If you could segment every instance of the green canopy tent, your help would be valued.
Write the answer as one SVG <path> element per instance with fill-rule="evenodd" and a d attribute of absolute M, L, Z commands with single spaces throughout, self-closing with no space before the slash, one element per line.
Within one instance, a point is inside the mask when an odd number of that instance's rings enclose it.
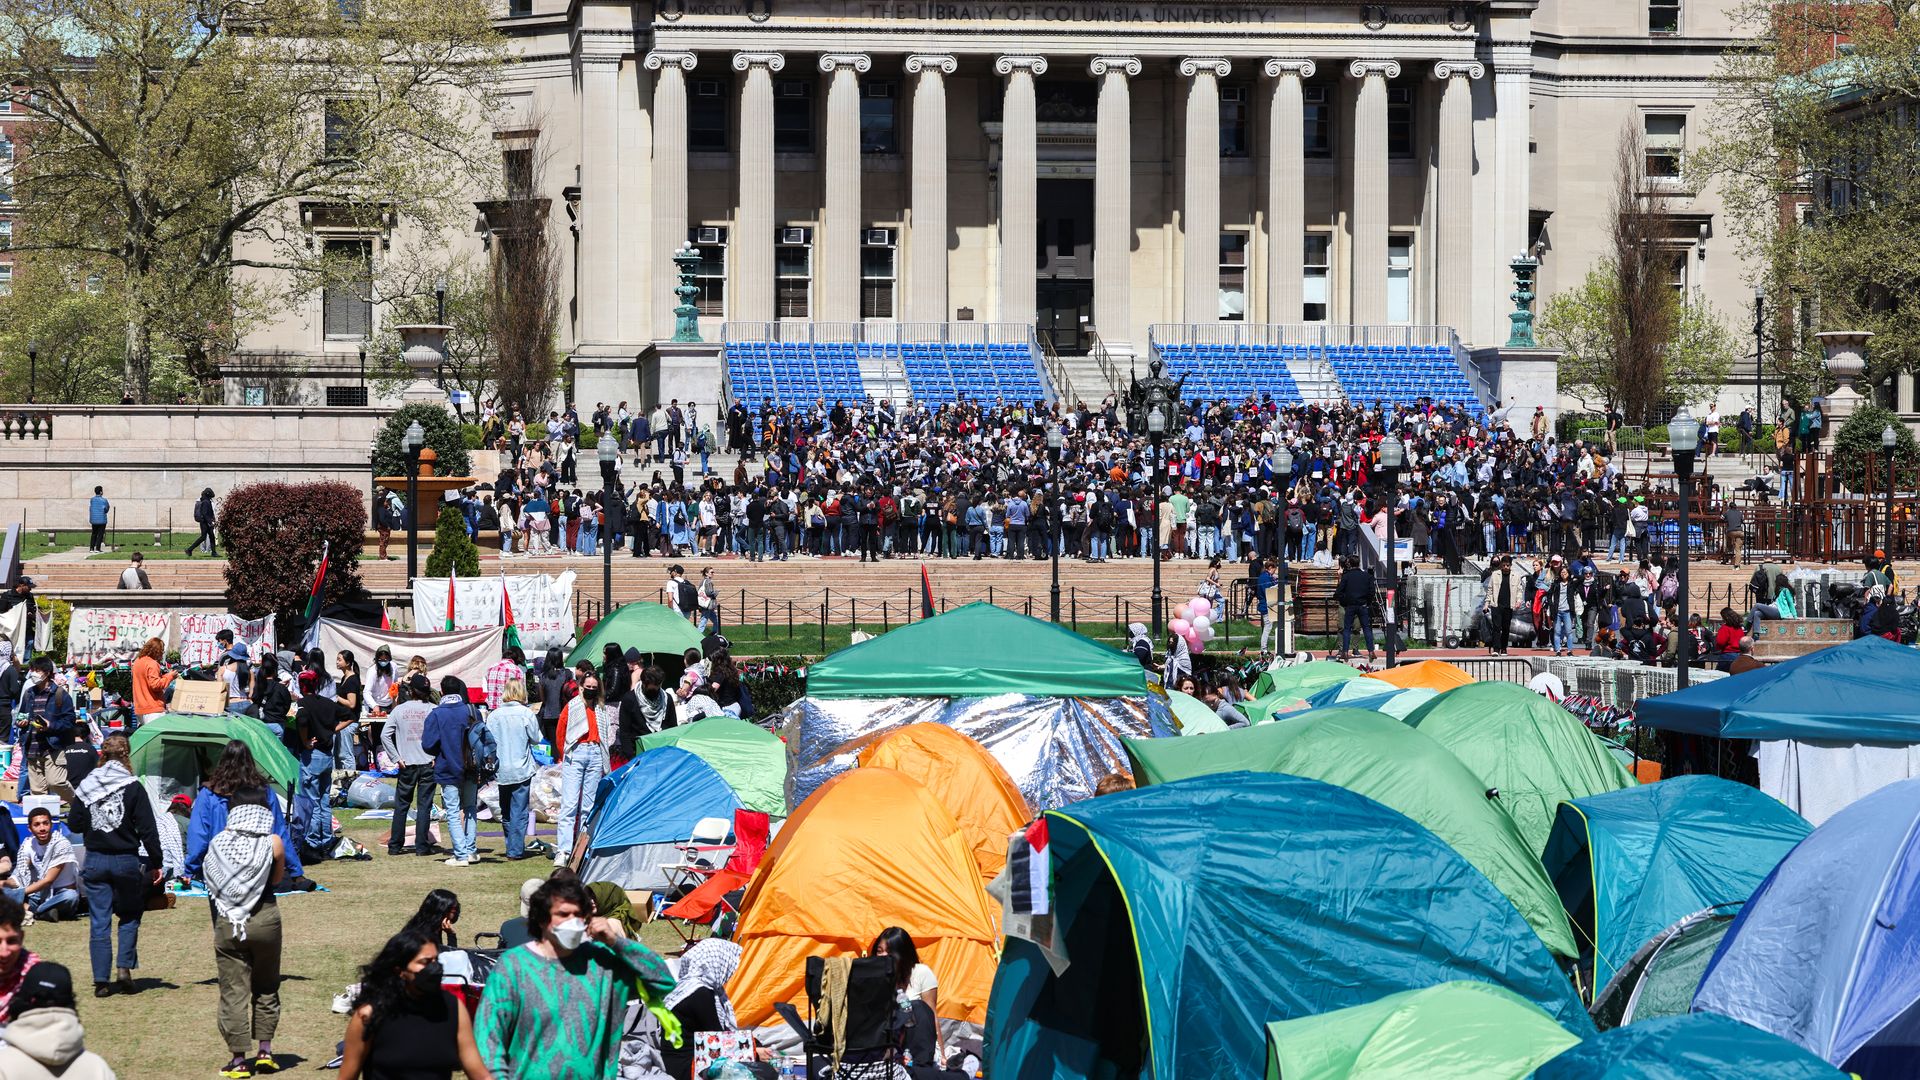
<path fill-rule="evenodd" d="M 807 673 L 807 695 L 815 699 L 901 697 L 978 697 L 1009 693 L 1043 697 L 1141 697 L 1147 693 L 1144 670 L 1134 657 L 1081 636 L 1058 625 L 978 601 L 840 650 L 811 666 Z"/>
<path fill-rule="evenodd" d="M 299 784 L 300 768 L 293 754 L 261 721 L 237 714 L 197 715 L 167 713 L 139 727 L 130 738 L 132 772 L 142 777 L 163 801 L 177 794 L 193 795 L 230 740 L 237 740 L 248 746 L 261 770 L 288 795 Z"/>
<path fill-rule="evenodd" d="M 1251 696 L 1256 699 L 1281 694 L 1291 695 L 1291 699 L 1303 699 L 1323 688 L 1363 676 L 1361 672 L 1348 665 L 1332 661 L 1312 661 L 1305 664 L 1270 668 L 1259 676 L 1250 689 Z"/>
<path fill-rule="evenodd" d="M 1554 953 L 1568 957 L 1578 955 L 1563 906 L 1535 853 L 1508 817 L 1491 804 L 1480 781 L 1437 742 L 1383 714 L 1357 709 L 1317 709 L 1288 721 L 1223 732 L 1203 739 L 1126 740 L 1138 784 L 1156 784 L 1189 777 L 1249 769 L 1310 777 L 1354 791 L 1403 814 L 1433 831 L 1494 883 Z"/>
<path fill-rule="evenodd" d="M 1201 700 L 1177 690 L 1168 690 L 1167 694 L 1173 714 L 1180 726 L 1180 735 L 1191 735 L 1213 733 L 1228 730 L 1228 725 L 1215 711 L 1209 708 Z"/>
<path fill-rule="evenodd" d="M 1268 1025 L 1268 1080 L 1486 1080 L 1526 1080 L 1538 1066 L 1581 1041 L 1534 1004 L 1507 989 L 1489 983 L 1463 980 L 1389 995 L 1374 1002 Z"/>
<path fill-rule="evenodd" d="M 1478 682 L 1447 691 L 1406 717 L 1405 723 L 1443 745 L 1479 777 L 1483 787 L 1499 792 L 1492 801 L 1514 821 L 1533 853 L 1544 851 L 1560 803 L 1637 785 L 1633 777 L 1597 736 L 1569 711 L 1522 686 L 1506 682 Z"/>
<path fill-rule="evenodd" d="M 1045 815 L 1054 946 L 1067 961 L 1058 973 L 1032 940 L 1008 938 L 990 999 L 985 1036 L 988 1075 L 1000 1080 L 1136 1077 L 1164 1080 L 1259 1076 L 1267 1061 L 1267 1025 L 1369 1002 L 1385 995 L 1461 979 L 1494 983 L 1511 990 L 1583 1038 L 1593 1030 L 1571 986 L 1538 938 L 1493 885 L 1440 839 L 1405 816 L 1349 791 L 1302 777 L 1241 772 L 1195 778 L 1104 796 Z M 1231 733 L 1168 742 L 1198 744 L 1233 738 Z"/>
<path fill-rule="evenodd" d="M 786 817 L 785 788 L 787 758 L 785 748 L 780 739 L 755 724 L 729 716 L 716 716 L 641 737 L 640 750 L 644 752 L 666 746 L 678 746 L 703 760 L 731 787 L 742 805 L 748 809 L 765 812 L 775 818 Z"/>
<path fill-rule="evenodd" d="M 606 643 L 616 643 L 623 650 L 636 647 L 642 653 L 670 654 L 677 657 L 689 649 L 700 650 L 703 638 L 697 627 L 672 609 L 657 603 L 635 601 L 627 603 L 596 623 L 593 629 L 570 653 L 566 661 L 570 668 L 583 661 L 597 665 L 601 663 Z"/>

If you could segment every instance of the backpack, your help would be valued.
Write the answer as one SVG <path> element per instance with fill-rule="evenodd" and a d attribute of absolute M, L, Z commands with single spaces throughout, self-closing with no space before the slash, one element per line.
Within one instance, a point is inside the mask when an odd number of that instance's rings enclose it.
<path fill-rule="evenodd" d="M 469 706 L 470 719 L 466 732 L 465 774 L 482 785 L 492 782 L 497 776 L 499 769 L 499 754 L 496 740 L 488 727 Z"/>
<path fill-rule="evenodd" d="M 683 579 L 677 583 L 677 601 L 681 611 L 692 611 L 697 605 L 697 593 L 693 584 Z"/>

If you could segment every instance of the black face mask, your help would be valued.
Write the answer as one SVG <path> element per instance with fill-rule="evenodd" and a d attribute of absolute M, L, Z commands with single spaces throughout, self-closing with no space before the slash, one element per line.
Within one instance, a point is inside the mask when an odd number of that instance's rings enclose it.
<path fill-rule="evenodd" d="M 415 995 L 424 995 L 440 987 L 444 974 L 443 964 L 436 958 L 414 973 L 411 989 Z"/>
<path fill-rule="evenodd" d="M 589 706 L 597 704 L 600 698 L 600 691 L 597 689 L 582 690 L 582 697 Z"/>

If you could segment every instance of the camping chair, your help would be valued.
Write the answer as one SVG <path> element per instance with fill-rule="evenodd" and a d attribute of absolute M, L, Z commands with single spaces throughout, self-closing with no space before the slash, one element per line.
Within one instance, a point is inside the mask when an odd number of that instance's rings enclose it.
<path fill-rule="evenodd" d="M 700 819 L 693 827 L 691 837 L 680 849 L 680 861 L 659 865 L 668 885 L 668 894 L 675 897 L 691 890 L 704 876 L 713 872 L 722 852 L 729 851 L 732 846 L 729 842 L 731 823 L 725 818 L 710 817 Z"/>
<path fill-rule="evenodd" d="M 694 928 L 700 925 L 711 925 L 726 915 L 738 915 L 740 895 L 763 857 L 769 842 L 770 820 L 768 813 L 742 809 L 735 812 L 734 833 L 736 842 L 732 854 L 724 866 L 707 874 L 704 880 L 673 903 L 660 910 L 658 915 L 672 920 L 675 929 L 689 945 L 695 938 Z"/>
<path fill-rule="evenodd" d="M 852 959 L 846 990 L 845 1048 L 836 1071 L 832 1066 L 833 1038 L 831 1025 L 822 1019 L 822 980 L 827 958 L 807 957 L 804 982 L 810 1017 L 805 1022 L 792 1004 L 783 1002 L 773 1006 L 782 1019 L 800 1036 L 810 1080 L 891 1080 L 897 1060 L 897 1029 L 899 1013 L 891 961 L 886 956 Z"/>

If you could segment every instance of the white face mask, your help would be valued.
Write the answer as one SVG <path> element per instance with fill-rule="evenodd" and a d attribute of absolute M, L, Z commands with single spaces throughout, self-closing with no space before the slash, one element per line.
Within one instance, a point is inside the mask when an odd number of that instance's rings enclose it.
<path fill-rule="evenodd" d="M 44 685 L 47 680 L 47 677 L 44 672 L 36 671 L 32 673 L 32 680 L 36 686 Z"/>
<path fill-rule="evenodd" d="M 565 921 L 550 929 L 555 944 L 568 951 L 576 950 L 584 943 L 587 933 L 587 925 L 584 920 L 577 917 Z"/>

